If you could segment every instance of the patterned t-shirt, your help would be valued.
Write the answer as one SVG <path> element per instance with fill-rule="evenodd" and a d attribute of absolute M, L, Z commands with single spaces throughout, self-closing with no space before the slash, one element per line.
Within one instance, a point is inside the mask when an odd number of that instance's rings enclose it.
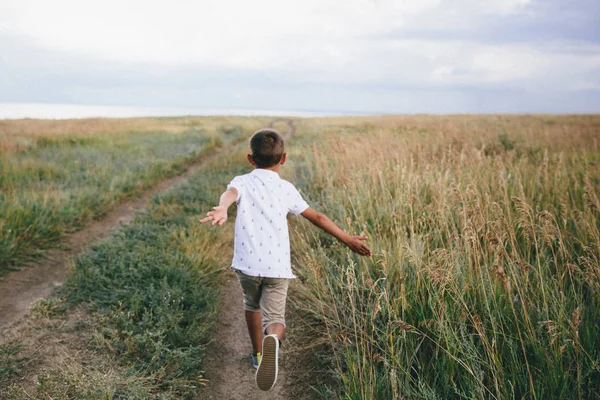
<path fill-rule="evenodd" d="M 295 278 L 291 268 L 289 234 L 286 216 L 289 212 L 297 215 L 303 212 L 309 207 L 293 184 L 283 179 L 274 171 L 257 168 L 251 173 L 235 177 L 229 184 L 228 188 L 236 187 L 238 194 L 236 201 L 238 209 L 235 224 L 234 254 L 231 268 L 238 270 L 247 275 L 264 277 L 285 278 Z"/>

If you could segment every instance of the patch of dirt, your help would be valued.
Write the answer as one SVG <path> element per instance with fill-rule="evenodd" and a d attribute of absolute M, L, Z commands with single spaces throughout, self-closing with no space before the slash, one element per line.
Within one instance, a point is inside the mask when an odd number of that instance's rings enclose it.
<path fill-rule="evenodd" d="M 273 120 L 268 124 L 267 128 L 274 128 L 275 124 L 280 122 L 284 122 L 287 124 L 287 128 L 286 132 L 282 135 L 283 138 L 286 142 L 294 135 L 295 131 L 295 126 L 293 120 L 288 119 L 284 118 L 281 118 Z"/>
<path fill-rule="evenodd" d="M 82 308 L 69 309 L 65 315 L 53 315 L 45 316 L 37 312 L 31 317 L 22 320 L 11 329 L 5 337 L 7 343 L 14 342 L 23 346 L 20 355 L 27 361 L 20 368 L 19 377 L 11 382 L 13 397 L 18 398 L 34 398 L 39 374 L 45 370 L 64 369 L 66 364 L 72 364 L 75 358 L 92 360 L 87 353 L 84 336 L 81 331 L 85 331 L 90 321 Z M 0 387 L 0 397 L 6 388 Z"/>

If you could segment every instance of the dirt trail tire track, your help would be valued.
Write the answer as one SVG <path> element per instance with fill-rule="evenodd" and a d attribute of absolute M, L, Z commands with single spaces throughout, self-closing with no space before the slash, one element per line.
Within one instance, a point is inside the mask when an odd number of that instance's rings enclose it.
<path fill-rule="evenodd" d="M 292 399 L 289 391 L 292 357 L 286 357 L 286 344 L 280 349 L 279 368 L 277 383 L 269 392 L 263 392 L 257 388 L 255 382 L 255 370 L 252 366 L 250 357 L 252 349 L 247 329 L 242 301 L 242 292 L 236 276 L 232 271 L 228 271 L 219 306 L 219 318 L 214 334 L 214 341 L 208 350 L 205 360 L 205 377 L 208 381 L 207 386 L 201 390 L 197 398 L 203 400 L 247 400 L 270 399 Z M 269 124 L 270 129 L 276 121 L 287 121 L 287 131 L 283 136 L 286 143 L 295 132 L 295 126 L 292 120 L 282 119 L 274 121 Z M 289 328 L 292 317 L 290 313 L 291 309 L 288 305 L 286 319 Z"/>
<path fill-rule="evenodd" d="M 27 312 L 30 305 L 36 301 L 49 296 L 56 287 L 62 285 L 70 269 L 71 261 L 74 257 L 82 253 L 87 245 L 107 236 L 114 229 L 131 221 L 136 212 L 143 210 L 153 195 L 162 193 L 185 181 L 205 164 L 226 149 L 217 149 L 211 153 L 203 155 L 197 160 L 187 165 L 187 169 L 183 173 L 161 181 L 135 198 L 126 200 L 108 212 L 101 219 L 94 221 L 82 230 L 69 235 L 65 240 L 68 250 L 54 249 L 46 251 L 42 260 L 36 263 L 31 263 L 19 270 L 11 271 L 0 278 L 0 345 L 4 341 L 9 331 Z"/>

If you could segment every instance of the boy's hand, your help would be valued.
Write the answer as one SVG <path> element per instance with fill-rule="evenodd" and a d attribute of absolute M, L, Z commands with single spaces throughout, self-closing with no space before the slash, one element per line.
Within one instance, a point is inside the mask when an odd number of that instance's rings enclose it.
<path fill-rule="evenodd" d="M 217 224 L 220 226 L 227 221 L 227 207 L 223 206 L 217 206 L 213 207 L 213 211 L 209 211 L 204 218 L 198 222 L 203 223 L 210 221 L 212 221 L 211 226 Z"/>
<path fill-rule="evenodd" d="M 211 226 L 217 224 L 220 226 L 226 222 L 227 218 L 227 210 L 230 205 L 235 202 L 238 196 L 238 192 L 236 188 L 233 187 L 228 189 L 220 196 L 219 206 L 213 207 L 213 211 L 208 212 L 205 217 L 198 222 L 203 223 L 212 221 Z"/>
<path fill-rule="evenodd" d="M 367 240 L 367 236 L 350 236 L 341 229 L 326 216 L 323 214 L 317 212 L 311 208 L 309 208 L 300 214 L 305 218 L 318 227 L 337 238 L 349 247 L 354 252 L 363 256 L 371 256 L 373 251 L 363 242 Z"/>
<path fill-rule="evenodd" d="M 354 252 L 362 256 L 371 256 L 372 252 L 370 248 L 363 242 L 367 240 L 367 236 L 351 236 L 343 242 Z"/>

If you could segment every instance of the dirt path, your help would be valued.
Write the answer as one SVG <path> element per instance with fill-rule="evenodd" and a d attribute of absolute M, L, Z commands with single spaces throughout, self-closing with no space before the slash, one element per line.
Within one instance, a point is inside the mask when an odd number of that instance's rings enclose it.
<path fill-rule="evenodd" d="M 62 285 L 69 271 L 72 258 L 82 252 L 87 244 L 107 236 L 110 232 L 122 223 L 129 223 L 133 218 L 136 212 L 142 210 L 153 195 L 164 192 L 176 185 L 186 180 L 200 168 L 206 161 L 214 156 L 215 152 L 189 165 L 187 169 L 183 174 L 163 180 L 134 199 L 127 200 L 106 214 L 101 220 L 95 221 L 82 230 L 74 233 L 67 238 L 68 250 L 53 249 L 46 252 L 44 258 L 41 262 L 29 265 L 0 277 L 0 323 L 0 343 L 2 343 L 5 332 L 26 314 L 28 307 L 36 301 L 49 296 L 55 287 Z"/>
<path fill-rule="evenodd" d="M 236 276 L 228 271 L 220 307 L 220 315 L 214 337 L 215 340 L 209 349 L 205 359 L 205 376 L 208 380 L 207 386 L 199 394 L 198 399 L 209 400 L 222 400 L 288 399 L 285 393 L 287 377 L 287 371 L 283 360 L 285 347 L 282 351 L 278 380 L 274 388 L 268 392 L 261 391 L 256 387 L 254 379 L 255 370 L 252 365 L 250 357 L 252 349 L 247 330 L 242 303 L 242 294 Z"/>
<path fill-rule="evenodd" d="M 208 380 L 207 386 L 199 394 L 198 399 L 209 400 L 225 399 L 233 400 L 284 399 L 299 398 L 292 395 L 289 389 L 292 359 L 288 345 L 283 346 L 280 352 L 278 380 L 275 387 L 268 392 L 259 391 L 254 382 L 255 370 L 252 365 L 250 357 L 252 349 L 246 325 L 242 301 L 242 292 L 234 272 L 228 271 L 226 281 L 220 301 L 220 314 L 215 331 L 213 344 L 209 347 L 205 361 L 205 376 Z M 283 136 L 285 141 L 289 140 L 295 132 L 295 127 L 292 120 L 287 120 L 287 131 Z M 288 306 L 286 318 L 289 328 L 293 319 Z M 273 126 L 274 122 L 270 122 L 269 127 Z"/>
<path fill-rule="evenodd" d="M 287 131 L 282 135 L 283 139 L 287 142 L 293 135 L 295 132 L 295 126 L 293 120 L 288 119 L 284 118 L 279 118 L 281 119 L 276 119 L 272 121 L 268 124 L 268 128 L 273 128 L 275 123 L 280 122 L 286 122 L 287 124 Z"/>
<path fill-rule="evenodd" d="M 220 151 L 213 153 L 188 166 L 187 170 L 183 174 L 163 180 L 134 199 L 127 200 L 109 212 L 101 219 L 93 222 L 82 230 L 72 234 L 67 239 L 68 250 L 53 249 L 46 252 L 43 260 L 37 263 L 26 266 L 19 270 L 9 272 L 0 278 L 0 344 L 4 341 L 5 334 L 19 319 L 25 315 L 30 305 L 38 300 L 49 296 L 54 288 L 62 285 L 69 271 L 72 258 L 82 252 L 87 244 L 107 236 L 110 232 L 121 224 L 131 222 L 136 212 L 142 210 L 153 195 L 165 192 L 174 186 L 186 180 L 193 174 L 199 170 L 204 163 Z M 293 121 L 288 120 L 288 132 L 284 135 L 287 140 L 294 132 Z M 268 125 L 273 126 L 274 121 Z"/>
<path fill-rule="evenodd" d="M 199 399 L 249 400 L 258 399 L 292 399 L 296 400 L 313 398 L 313 392 L 298 394 L 295 376 L 299 371 L 294 371 L 297 349 L 293 342 L 287 341 L 280 353 L 280 366 L 277 384 L 270 392 L 263 392 L 256 388 L 254 381 L 254 369 L 250 361 L 251 346 L 247 331 L 242 303 L 242 294 L 236 277 L 232 272 L 228 272 L 220 301 L 220 315 L 215 332 L 214 341 L 207 351 L 205 366 L 205 376 L 208 380 L 207 386 L 197 395 Z M 70 246 L 70 250 L 52 250 L 47 252 L 44 261 L 7 274 L 0 278 L 0 344 L 13 332 L 24 327 L 27 322 L 24 318 L 30 305 L 38 300 L 49 296 L 54 288 L 61 285 L 69 272 L 72 258 L 82 252 L 88 244 L 105 237 L 122 223 L 130 222 L 137 211 L 142 210 L 153 195 L 164 192 L 184 181 L 198 170 L 209 159 L 217 153 L 210 155 L 190 166 L 184 174 L 164 180 L 138 197 L 123 203 L 100 220 L 94 222 L 84 229 L 71 235 L 66 242 Z M 275 122 L 287 122 L 287 130 L 283 136 L 287 142 L 295 132 L 294 121 L 279 119 L 268 125 L 272 127 Z M 289 330 L 293 333 L 295 325 L 302 325 L 296 319 L 292 307 L 288 307 L 287 317 Z M 46 360 L 35 360 L 40 364 Z"/>

